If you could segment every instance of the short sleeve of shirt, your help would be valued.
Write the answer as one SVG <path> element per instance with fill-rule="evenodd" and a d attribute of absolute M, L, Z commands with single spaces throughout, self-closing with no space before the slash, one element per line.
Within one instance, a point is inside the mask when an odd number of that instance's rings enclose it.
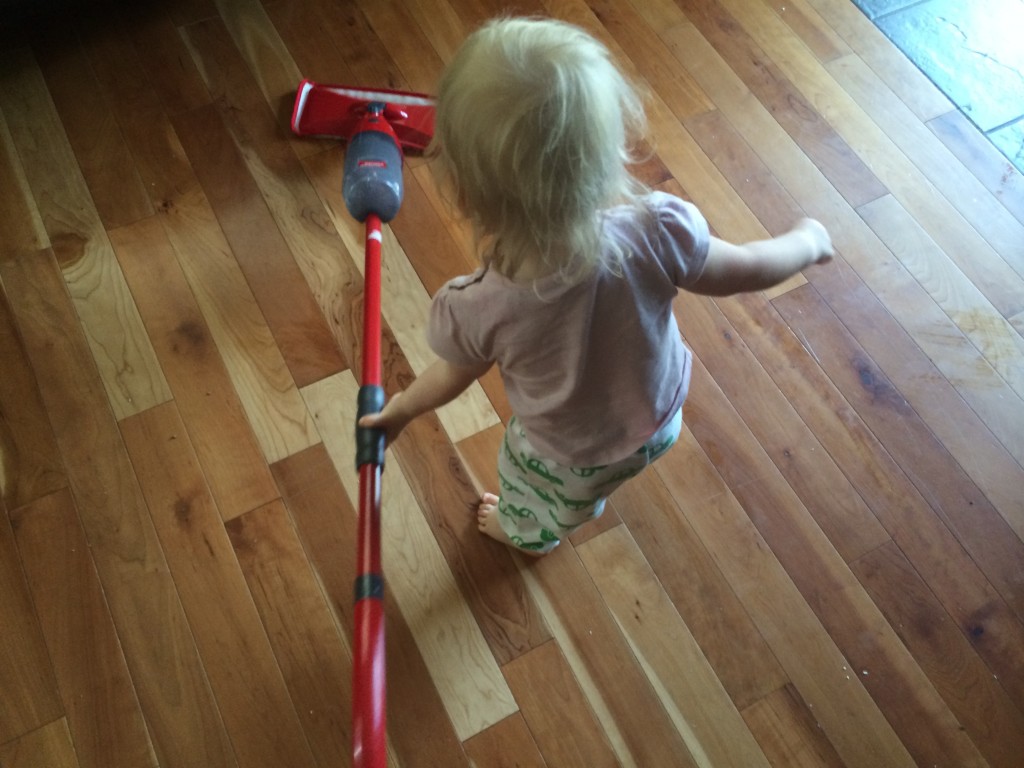
<path fill-rule="evenodd" d="M 445 284 L 438 292 L 432 301 L 427 331 L 427 341 L 432 350 L 441 358 L 455 365 L 471 365 L 484 362 L 490 362 L 494 359 L 489 350 L 484 349 L 482 329 L 479 323 L 480 317 L 473 307 L 479 290 L 479 273 L 457 278 Z M 466 322 L 475 315 L 477 322 Z"/>
<path fill-rule="evenodd" d="M 710 246 L 710 234 L 707 222 L 696 206 L 677 197 L 662 193 L 654 193 L 651 197 L 651 202 L 656 213 L 659 243 L 658 256 L 676 286 L 682 288 L 692 285 L 702 274 Z"/>

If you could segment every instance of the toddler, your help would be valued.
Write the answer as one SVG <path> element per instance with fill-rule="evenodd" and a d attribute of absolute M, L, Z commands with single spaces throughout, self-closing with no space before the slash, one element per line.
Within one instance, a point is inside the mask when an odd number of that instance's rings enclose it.
<path fill-rule="evenodd" d="M 535 556 L 547 553 L 575 528 L 599 515 L 610 492 L 669 450 L 679 434 L 691 370 L 691 353 L 684 345 L 671 307 L 678 290 L 717 296 L 771 287 L 810 265 L 832 257 L 830 238 L 821 223 L 806 218 L 781 237 L 737 246 L 711 236 L 705 219 L 693 205 L 671 195 L 646 190 L 629 176 L 630 149 L 644 128 L 643 104 L 601 43 L 576 26 L 544 19 L 502 19 L 489 22 L 466 40 L 443 75 L 438 92 L 435 140 L 431 152 L 450 184 L 459 208 L 475 227 L 483 267 L 444 285 L 432 302 L 427 341 L 440 358 L 378 414 L 362 417 L 360 426 L 384 429 L 391 442 L 410 420 L 453 399 L 497 363 L 513 410 L 497 460 L 500 487 L 482 496 L 476 515 L 481 532 Z"/>

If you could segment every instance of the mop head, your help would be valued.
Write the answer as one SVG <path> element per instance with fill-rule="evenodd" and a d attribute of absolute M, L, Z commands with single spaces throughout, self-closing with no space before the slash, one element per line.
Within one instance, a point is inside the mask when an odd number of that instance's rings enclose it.
<path fill-rule="evenodd" d="M 433 133 L 435 105 L 433 99 L 423 94 L 382 89 L 370 90 L 337 85 L 323 85 L 304 79 L 297 90 L 292 119 L 292 129 L 298 136 L 312 136 L 350 140 L 371 102 L 380 102 L 386 105 L 384 116 L 392 128 L 403 151 L 422 152 L 429 143 Z"/>

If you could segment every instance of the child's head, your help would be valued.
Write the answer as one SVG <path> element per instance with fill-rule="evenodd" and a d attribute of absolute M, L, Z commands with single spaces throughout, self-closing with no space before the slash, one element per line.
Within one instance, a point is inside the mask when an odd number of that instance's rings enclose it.
<path fill-rule="evenodd" d="M 576 26 L 552 20 L 511 18 L 491 21 L 468 37 L 445 72 L 438 90 L 435 153 L 454 186 L 455 197 L 482 237 L 492 241 L 489 257 L 501 272 L 514 273 L 524 261 L 538 259 L 545 268 L 560 269 L 577 253 L 589 264 L 600 259 L 598 211 L 633 195 L 638 186 L 627 171 L 632 142 L 643 129 L 644 117 L 640 98 L 611 60 L 607 48 Z"/>

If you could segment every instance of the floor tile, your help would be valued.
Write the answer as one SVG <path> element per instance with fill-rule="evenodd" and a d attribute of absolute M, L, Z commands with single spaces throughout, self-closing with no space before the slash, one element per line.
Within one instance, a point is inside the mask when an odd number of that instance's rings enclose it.
<path fill-rule="evenodd" d="M 984 131 L 990 131 L 1024 116 L 1024 48 L 1020 44 L 1020 34 L 1024 27 L 1024 0 L 986 0 L 968 3 L 961 0 L 929 0 L 875 19 L 876 24 L 970 119 Z"/>

